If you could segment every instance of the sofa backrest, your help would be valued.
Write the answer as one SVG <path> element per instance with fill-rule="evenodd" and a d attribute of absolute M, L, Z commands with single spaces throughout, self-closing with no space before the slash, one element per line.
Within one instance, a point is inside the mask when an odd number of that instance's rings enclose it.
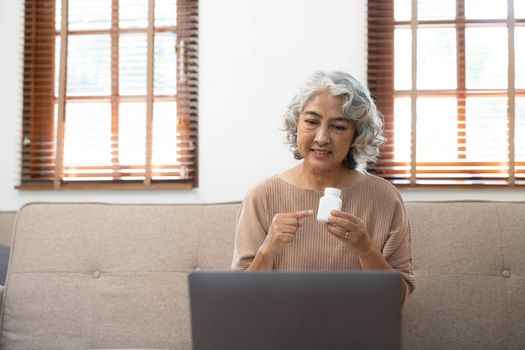
<path fill-rule="evenodd" d="M 143 205 L 71 203 L 33 203 L 23 207 L 17 215 L 6 289 L 4 293 L 0 344 L 6 349 L 143 348 L 168 349 L 191 349 L 190 324 L 187 285 L 187 273 L 201 269 L 228 269 L 232 258 L 233 236 L 239 203 L 182 205 Z M 525 227 L 525 203 L 467 202 L 438 203 L 412 202 L 406 204 L 413 228 L 414 263 L 417 287 L 403 312 L 403 349 L 525 349 L 525 343 Z"/>

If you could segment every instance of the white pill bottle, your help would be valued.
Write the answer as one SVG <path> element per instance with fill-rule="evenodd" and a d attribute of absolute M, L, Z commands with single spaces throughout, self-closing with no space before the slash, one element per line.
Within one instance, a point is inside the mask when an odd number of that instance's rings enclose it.
<path fill-rule="evenodd" d="M 320 198 L 319 205 L 317 215 L 317 220 L 320 222 L 326 222 L 332 210 L 341 210 L 342 206 L 341 194 L 341 190 L 336 188 L 328 187 L 324 189 L 324 195 Z"/>

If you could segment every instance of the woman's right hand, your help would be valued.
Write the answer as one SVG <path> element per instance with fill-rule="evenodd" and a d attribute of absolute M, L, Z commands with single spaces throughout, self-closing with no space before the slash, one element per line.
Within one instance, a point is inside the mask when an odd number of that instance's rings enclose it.
<path fill-rule="evenodd" d="M 268 233 L 263 243 L 259 249 L 253 261 L 247 269 L 247 271 L 262 270 L 273 270 L 274 261 L 274 257 L 281 249 L 284 244 L 293 241 L 294 238 L 303 218 L 313 214 L 313 210 L 304 210 L 302 211 L 287 213 L 279 213 L 274 216 Z"/>
<path fill-rule="evenodd" d="M 280 251 L 285 243 L 291 242 L 295 237 L 296 232 L 301 225 L 301 219 L 302 219 L 313 214 L 313 210 L 303 210 L 303 211 L 284 213 L 279 213 L 274 216 L 267 236 L 263 245 L 267 254 L 274 255 Z"/>

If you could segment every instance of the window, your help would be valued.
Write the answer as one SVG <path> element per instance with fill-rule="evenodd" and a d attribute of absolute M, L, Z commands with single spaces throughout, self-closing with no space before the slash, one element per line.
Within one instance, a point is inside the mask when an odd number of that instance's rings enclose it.
<path fill-rule="evenodd" d="M 494 1 L 488 6 L 483 0 L 368 0 L 368 84 L 384 117 L 387 140 L 380 159 L 372 171 L 398 185 L 455 185 L 510 186 L 525 185 L 525 0 Z"/>
<path fill-rule="evenodd" d="M 197 185 L 197 0 L 25 0 L 22 151 L 21 182 L 19 189 L 162 188 L 190 188 Z"/>

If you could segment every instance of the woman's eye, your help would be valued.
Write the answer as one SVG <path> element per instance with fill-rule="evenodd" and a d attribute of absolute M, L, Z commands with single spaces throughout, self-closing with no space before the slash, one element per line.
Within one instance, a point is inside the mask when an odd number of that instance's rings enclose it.
<path fill-rule="evenodd" d="M 314 126 L 318 124 L 319 123 L 315 120 L 307 120 L 309 119 L 305 120 L 305 123 L 310 126 Z"/>
<path fill-rule="evenodd" d="M 338 131 L 346 131 L 347 129 L 347 127 L 342 125 L 333 125 L 333 128 Z"/>

